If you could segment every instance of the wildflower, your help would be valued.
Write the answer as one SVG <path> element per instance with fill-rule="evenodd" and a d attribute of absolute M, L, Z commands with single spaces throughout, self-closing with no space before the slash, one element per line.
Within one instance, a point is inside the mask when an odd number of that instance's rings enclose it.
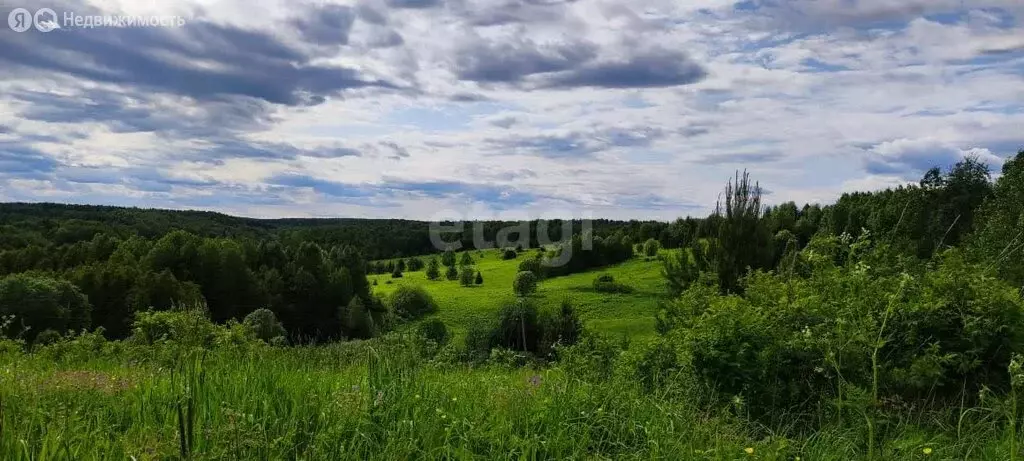
<path fill-rule="evenodd" d="M 749 455 L 753 455 L 755 450 L 751 447 L 748 447 L 743 450 Z"/>
<path fill-rule="evenodd" d="M 929 447 L 925 447 L 922 451 L 925 455 L 929 455 L 931 454 L 933 450 Z"/>

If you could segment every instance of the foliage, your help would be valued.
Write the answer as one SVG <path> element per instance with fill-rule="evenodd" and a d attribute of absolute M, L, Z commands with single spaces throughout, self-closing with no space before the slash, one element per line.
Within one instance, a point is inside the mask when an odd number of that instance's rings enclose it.
<path fill-rule="evenodd" d="M 633 289 L 626 285 L 615 281 L 613 276 L 609 274 L 603 274 L 594 279 L 593 283 L 593 287 L 595 291 L 603 293 L 632 293 Z"/>
<path fill-rule="evenodd" d="M 446 250 L 442 255 L 441 260 L 442 264 L 448 267 L 454 267 L 456 264 L 456 258 L 455 253 L 451 250 Z"/>
<path fill-rule="evenodd" d="M 404 285 L 397 288 L 391 295 L 389 299 L 389 307 L 396 315 L 403 319 L 410 320 L 419 318 L 425 315 L 433 313 L 437 311 L 437 304 L 429 294 L 421 287 L 415 287 Z"/>
<path fill-rule="evenodd" d="M 643 251 L 645 256 L 649 257 L 653 257 L 657 256 L 660 249 L 661 249 L 661 245 L 659 241 L 653 238 L 651 238 L 644 242 L 643 247 Z"/>
<path fill-rule="evenodd" d="M 462 270 L 459 274 L 459 281 L 461 286 L 468 287 L 473 285 L 475 278 L 476 270 L 471 266 L 462 266 Z"/>
<path fill-rule="evenodd" d="M 416 330 L 419 334 L 432 341 L 440 345 L 447 344 L 450 339 L 450 334 L 445 324 L 440 319 L 428 319 L 416 325 Z"/>
<path fill-rule="evenodd" d="M 266 342 L 270 342 L 275 338 L 280 337 L 284 337 L 288 334 L 272 310 L 261 308 L 252 312 L 245 317 L 243 324 L 250 329 L 256 338 Z"/>
<path fill-rule="evenodd" d="M 505 304 L 498 313 L 496 327 L 493 335 L 494 343 L 490 346 L 536 354 L 540 351 L 540 347 L 543 334 L 543 330 L 536 305 L 533 301 L 525 298 L 519 298 Z"/>
<path fill-rule="evenodd" d="M 979 255 L 983 259 L 987 269 L 1015 286 L 1024 287 L 1024 205 L 1024 149 L 1013 158 L 1004 163 L 1001 175 L 993 187 L 992 194 L 979 211 L 979 230 L 971 245 L 972 253 Z"/>
<path fill-rule="evenodd" d="M 380 329 L 369 307 L 360 297 L 355 297 L 350 302 L 344 311 L 346 320 L 344 331 L 349 338 L 356 339 L 368 339 L 379 335 Z"/>
<path fill-rule="evenodd" d="M 454 266 L 447 266 L 445 274 L 445 278 L 450 281 L 458 280 L 459 274 L 458 269 Z"/>
<path fill-rule="evenodd" d="M 431 258 L 426 270 L 426 277 L 430 280 L 438 280 L 440 277 L 439 263 L 437 258 Z"/>
<path fill-rule="evenodd" d="M 806 256 L 815 267 L 807 278 L 756 272 L 744 280 L 744 296 L 718 294 L 712 284 L 694 284 L 660 316 L 659 329 L 678 352 L 679 362 L 670 367 L 688 369 L 723 396 L 742 396 L 753 414 L 765 414 L 798 406 L 810 408 L 840 397 L 839 390 L 849 386 L 859 389 L 876 389 L 880 397 L 914 402 L 949 401 L 974 395 L 983 388 L 1006 389 L 1008 385 L 1005 373 L 1011 354 L 1020 350 L 1020 339 L 1024 332 L 1023 303 L 1014 289 L 984 274 L 954 250 L 944 253 L 937 268 L 914 275 L 877 262 L 889 261 L 887 245 L 875 245 L 864 236 L 857 240 L 830 238 L 832 244 L 813 244 Z M 841 266 L 834 263 L 839 253 L 847 255 Z"/>
<path fill-rule="evenodd" d="M 464 251 L 461 255 L 459 262 L 459 266 L 470 266 L 474 264 L 474 261 L 469 251 Z"/>
<path fill-rule="evenodd" d="M 478 272 L 477 270 L 476 275 L 474 282 L 477 285 L 482 285 L 483 283 L 483 279 L 482 274 L 479 270 Z"/>
<path fill-rule="evenodd" d="M 531 295 L 537 290 L 537 277 L 533 272 L 525 271 L 521 271 L 517 273 L 513 282 L 513 292 L 518 296 L 522 297 Z"/>
<path fill-rule="evenodd" d="M 54 330 L 60 333 L 89 327 L 91 306 L 87 298 L 73 285 L 66 281 L 25 274 L 19 274 L 0 278 L 0 318 L 12 316 L 13 320 L 1 334 L 10 337 L 23 336 L 30 343 L 41 331 Z"/>
<path fill-rule="evenodd" d="M 515 249 L 507 248 L 503 250 L 502 255 L 502 259 L 507 260 L 515 259 L 519 256 Z"/>

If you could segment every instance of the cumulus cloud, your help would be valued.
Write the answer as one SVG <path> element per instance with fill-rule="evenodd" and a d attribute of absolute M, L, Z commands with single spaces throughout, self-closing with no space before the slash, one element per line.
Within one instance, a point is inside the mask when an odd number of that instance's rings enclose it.
<path fill-rule="evenodd" d="M 972 148 L 962 149 L 948 143 L 932 138 L 904 139 L 882 142 L 870 148 L 866 160 L 866 168 L 869 173 L 883 175 L 894 175 L 910 180 L 920 178 L 923 173 L 933 167 L 946 169 L 965 158 L 973 157 L 997 169 L 1002 163 L 1002 159 L 985 148 Z"/>
<path fill-rule="evenodd" d="M 556 210 L 606 217 L 667 219 L 710 211 L 725 180 L 744 167 L 772 193 L 770 200 L 827 201 L 852 188 L 876 188 L 917 180 L 925 170 L 975 155 L 996 170 L 1002 159 L 1024 146 L 1023 7 L 1016 0 L 938 1 L 829 0 L 676 2 L 665 0 L 377 0 L 302 2 L 279 0 L 225 0 L 217 2 L 111 2 L 77 0 L 51 5 L 61 14 L 186 15 L 182 28 L 63 28 L 53 32 L 0 33 L 0 200 L 49 200 L 183 208 L 197 207 L 257 216 L 362 216 L 428 218 L 440 210 L 465 210 L 478 218 Z"/>

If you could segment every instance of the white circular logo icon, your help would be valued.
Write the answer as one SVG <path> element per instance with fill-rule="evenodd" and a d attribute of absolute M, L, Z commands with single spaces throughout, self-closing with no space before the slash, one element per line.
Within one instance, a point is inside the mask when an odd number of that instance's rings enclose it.
<path fill-rule="evenodd" d="M 47 8 L 42 8 L 37 11 L 33 17 L 36 29 L 43 33 L 51 31 L 60 27 L 57 21 L 57 16 L 54 10 Z"/>
<path fill-rule="evenodd" d="M 8 24 L 10 28 L 16 32 L 24 32 L 31 28 L 33 20 L 33 16 L 26 8 L 15 8 L 10 13 L 8 17 Z"/>

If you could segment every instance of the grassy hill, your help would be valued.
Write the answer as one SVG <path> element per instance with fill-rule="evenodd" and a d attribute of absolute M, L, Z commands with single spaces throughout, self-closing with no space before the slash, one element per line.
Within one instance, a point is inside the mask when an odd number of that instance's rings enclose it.
<path fill-rule="evenodd" d="M 542 280 L 534 297 L 543 308 L 557 306 L 565 298 L 569 297 L 588 328 L 612 335 L 626 335 L 633 338 L 654 334 L 653 317 L 665 292 L 659 261 L 636 257 L 624 263 L 602 269 Z M 512 284 L 520 262 L 533 254 L 527 250 L 514 260 L 502 260 L 499 250 L 488 250 L 481 252 L 472 251 L 476 269 L 482 273 L 485 282 L 481 286 L 463 287 L 457 281 L 441 280 L 431 281 L 426 278 L 425 271 L 405 272 L 402 278 L 394 279 L 388 274 L 368 276 L 372 284 L 376 279 L 375 294 L 388 295 L 400 285 L 422 285 L 439 304 L 438 317 L 457 333 L 463 331 L 474 319 L 493 315 L 504 302 L 514 299 Z M 618 281 L 634 289 L 634 293 L 624 294 L 597 293 L 592 286 L 593 280 L 601 273 L 611 274 Z"/>

